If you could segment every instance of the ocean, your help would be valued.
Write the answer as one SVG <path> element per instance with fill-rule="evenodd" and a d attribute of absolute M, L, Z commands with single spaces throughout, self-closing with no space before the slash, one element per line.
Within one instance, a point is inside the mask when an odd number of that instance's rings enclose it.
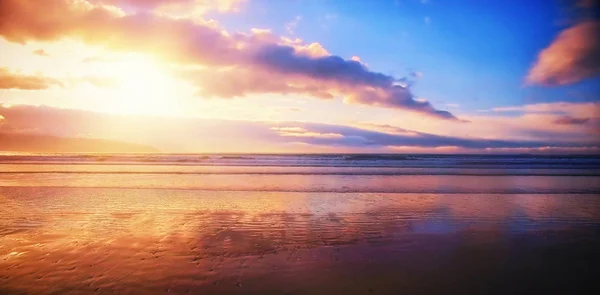
<path fill-rule="evenodd" d="M 0 156 L 0 294 L 403 294 L 446 294 L 450 293 L 515 294 L 545 293 L 594 294 L 598 290 L 595 274 L 600 267 L 600 156 L 519 155 L 265 154 L 9 154 Z"/>

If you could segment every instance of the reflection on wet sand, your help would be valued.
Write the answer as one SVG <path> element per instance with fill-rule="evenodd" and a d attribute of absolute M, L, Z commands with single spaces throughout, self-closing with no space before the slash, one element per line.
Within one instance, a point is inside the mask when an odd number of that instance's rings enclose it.
<path fill-rule="evenodd" d="M 497 175 L 493 176 L 453 175 L 342 175 L 330 174 L 324 175 L 312 174 L 308 175 L 262 174 L 169 174 L 155 173 L 130 174 L 108 173 L 104 174 L 90 173 L 3 173 L 0 178 L 0 186 L 9 187 L 58 187 L 115 188 L 176 189 L 186 189 L 211 191 L 290 192 L 333 192 L 384 193 L 459 193 L 463 194 L 484 193 L 545 193 L 552 194 L 565 193 L 597 194 L 600 190 L 600 184 L 597 177 L 587 176 L 539 176 Z"/>
<path fill-rule="evenodd" d="M 67 188 L 0 188 L 0 294 L 88 294 L 93 293 L 150 294 L 171 292 L 177 294 L 315 294 L 488 293 L 575 292 L 591 287 L 592 275 L 599 263 L 600 199 L 593 195 L 450 195 L 343 193 L 221 192 L 177 190 Z"/>

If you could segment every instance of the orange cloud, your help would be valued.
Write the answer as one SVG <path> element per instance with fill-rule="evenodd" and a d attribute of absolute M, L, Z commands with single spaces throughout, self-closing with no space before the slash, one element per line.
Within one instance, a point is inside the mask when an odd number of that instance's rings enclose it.
<path fill-rule="evenodd" d="M 100 139 L 82 138 L 71 138 L 59 137 L 37 134 L 4 133 L 0 132 L 0 150 L 12 152 L 32 152 L 55 153 L 77 152 L 100 153 L 156 153 L 158 150 L 150 146 L 126 142 L 114 141 Z"/>
<path fill-rule="evenodd" d="M 63 85 L 60 81 L 50 78 L 45 77 L 38 75 L 25 75 L 18 73 L 11 72 L 6 68 L 0 68 L 0 89 L 11 89 L 34 90 L 38 90 L 50 88 L 51 86 L 56 85 L 62 87 Z"/>
<path fill-rule="evenodd" d="M 47 89 L 53 86 L 65 87 L 65 84 L 70 85 L 75 84 L 88 83 L 101 88 L 118 86 L 119 82 L 117 79 L 109 77 L 91 76 L 73 77 L 62 79 L 61 80 L 40 75 L 27 75 L 16 72 L 12 72 L 5 68 L 0 68 L 0 89 L 10 89 L 33 90 L 40 90 Z"/>
<path fill-rule="evenodd" d="M 118 79 L 107 77 L 90 76 L 86 76 L 84 77 L 72 79 L 75 81 L 73 82 L 79 83 L 86 82 L 97 87 L 101 88 L 114 87 L 119 85 L 119 83 Z"/>
<path fill-rule="evenodd" d="M 32 52 L 33 54 L 45 57 L 47 57 L 50 55 L 42 49 L 38 49 Z"/>
<path fill-rule="evenodd" d="M 586 21 L 569 28 L 561 32 L 551 45 L 542 51 L 539 55 L 537 61 L 526 78 L 526 82 L 532 84 L 537 84 L 550 86 L 571 84 L 600 74 L 600 39 L 596 36 L 600 36 L 600 22 L 596 21 Z"/>
<path fill-rule="evenodd" d="M 549 133 L 535 140 L 512 138 L 499 139 L 447 136 L 409 130 L 389 125 L 379 125 L 351 126 L 292 121 L 269 122 L 148 116 L 126 116 L 44 106 L 34 106 L 17 105 L 10 107 L 0 106 L 0 116 L 5 117 L 0 122 L 0 133 L 25 134 L 41 134 L 50 136 L 98 138 L 147 144 L 164 151 L 179 152 L 205 151 L 236 152 L 252 150 L 257 152 L 274 151 L 306 151 L 307 146 L 298 146 L 298 144 L 308 145 L 312 151 L 313 147 L 331 148 L 330 152 L 338 152 L 342 150 L 368 151 L 400 151 L 404 148 L 411 147 L 415 149 L 430 148 L 429 152 L 438 152 L 453 146 L 454 151 L 526 152 L 528 151 L 553 152 L 555 148 L 583 148 L 581 152 L 597 150 L 600 144 L 596 138 L 588 136 L 584 138 L 563 140 L 566 136 L 558 132 Z M 511 128 L 519 125 L 511 125 L 504 128 Z"/>
<path fill-rule="evenodd" d="M 179 4 L 189 2 L 196 2 L 193 0 L 92 0 L 88 2 L 97 3 L 113 5 L 120 6 L 138 7 L 145 8 L 155 8 L 170 3 L 175 4 Z"/>
<path fill-rule="evenodd" d="M 43 5 L 33 0 L 5 0 L 0 3 L 0 35 L 9 41 L 22 43 L 32 40 L 55 40 L 67 37 L 81 40 L 89 44 L 119 51 L 151 54 L 173 63 L 186 65 L 200 65 L 205 68 L 198 77 L 188 76 L 196 84 L 203 86 L 203 92 L 217 96 L 231 97 L 248 92 L 282 92 L 309 94 L 319 98 L 344 97 L 345 102 L 409 110 L 440 119 L 457 120 L 450 112 L 435 109 L 429 102 L 416 100 L 408 87 L 398 86 L 398 82 L 404 80 L 369 70 L 364 64 L 329 54 L 319 43 L 304 45 L 290 42 L 264 31 L 255 31 L 251 34 L 230 34 L 217 27 L 214 22 L 205 22 L 195 19 L 173 18 L 151 13 L 141 13 L 127 14 L 118 7 L 93 4 L 83 0 L 46 0 Z M 221 81 L 224 85 L 233 84 L 238 88 L 227 94 L 224 86 L 213 86 L 201 79 L 211 75 L 234 79 Z M 141 1 L 116 1 L 109 1 L 115 5 L 135 4 Z M 162 1 L 145 1 L 149 5 L 159 5 Z M 220 73 L 223 68 L 229 69 L 227 74 Z M 262 78 L 251 77 L 258 75 Z"/>
<path fill-rule="evenodd" d="M 321 98 L 343 96 L 345 102 L 404 109 L 443 119 L 456 119 L 451 113 L 436 109 L 426 101 L 416 101 L 408 88 L 395 85 L 399 79 L 369 70 L 361 63 L 331 55 L 318 43 L 306 45 L 292 44 L 267 32 L 257 30 L 251 34 L 230 34 L 219 29 L 214 23 L 187 19 L 175 19 L 147 13 L 126 14 L 116 7 L 93 5 L 87 1 L 47 0 L 43 5 L 31 0 L 5 0 L 0 3 L 0 34 L 9 41 L 22 43 L 31 40 L 54 40 L 66 37 L 79 39 L 89 44 L 120 51 L 152 54 L 173 63 L 209 66 L 198 78 L 190 77 L 195 83 L 204 87 L 203 91 L 216 96 L 233 96 L 221 87 L 212 86 L 200 79 L 208 70 L 219 76 L 222 67 L 239 73 L 228 73 L 224 78 L 234 77 L 232 81 L 222 80 L 224 84 L 237 84 L 238 89 L 233 92 L 276 92 L 283 88 L 286 92 L 305 93 Z M 253 78 L 251 82 L 240 82 L 239 75 L 252 76 L 259 72 L 263 79 Z M 123 1 L 112 1 L 116 4 L 123 4 Z M 150 1 L 155 4 L 161 1 Z"/>
<path fill-rule="evenodd" d="M 132 8 L 136 8 L 144 10 L 160 10 L 173 11 L 173 9 L 188 9 L 186 10 L 195 9 L 200 9 L 204 11 L 214 10 L 222 12 L 234 11 L 238 9 L 240 4 L 247 0 L 90 0 L 89 3 L 113 5 L 119 7 L 126 6 Z"/>

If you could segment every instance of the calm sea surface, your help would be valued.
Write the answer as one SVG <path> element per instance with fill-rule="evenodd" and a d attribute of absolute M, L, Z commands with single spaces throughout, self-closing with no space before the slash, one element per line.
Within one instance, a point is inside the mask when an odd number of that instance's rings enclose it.
<path fill-rule="evenodd" d="M 0 294 L 446 294 L 600 294 L 596 274 L 600 272 L 600 157 L 551 156 L 367 155 L 8 155 L 0 156 Z"/>

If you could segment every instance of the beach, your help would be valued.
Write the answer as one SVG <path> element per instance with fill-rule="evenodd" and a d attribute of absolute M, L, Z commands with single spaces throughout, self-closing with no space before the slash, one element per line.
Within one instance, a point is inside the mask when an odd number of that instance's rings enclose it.
<path fill-rule="evenodd" d="M 595 278 L 600 260 L 600 158 L 559 156 L 377 155 L 9 155 L 0 157 L 0 294 L 426 294 L 462 293 L 467 294 L 594 294 L 598 289 Z"/>

